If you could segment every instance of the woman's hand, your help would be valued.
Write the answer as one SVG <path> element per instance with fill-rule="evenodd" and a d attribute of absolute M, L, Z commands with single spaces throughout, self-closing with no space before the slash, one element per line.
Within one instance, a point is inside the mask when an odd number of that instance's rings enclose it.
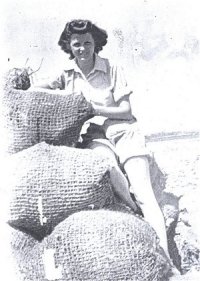
<path fill-rule="evenodd" d="M 128 120 L 132 120 L 133 118 L 131 111 L 131 107 L 129 101 L 125 100 L 123 101 L 122 101 L 118 104 L 115 106 L 107 106 L 99 105 L 91 101 L 94 111 L 94 114 L 97 116 L 103 116 L 112 119 Z"/>
<path fill-rule="evenodd" d="M 102 115 L 101 114 L 102 108 L 102 106 L 98 105 L 91 101 L 90 102 L 94 110 L 94 114 L 98 116 Z"/>

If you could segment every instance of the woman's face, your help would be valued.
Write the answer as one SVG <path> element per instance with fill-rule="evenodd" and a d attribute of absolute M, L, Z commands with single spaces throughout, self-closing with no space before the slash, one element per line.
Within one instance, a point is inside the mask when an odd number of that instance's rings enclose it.
<path fill-rule="evenodd" d="M 86 33 L 84 34 L 72 34 L 70 44 L 71 50 L 74 56 L 77 60 L 81 62 L 86 61 L 93 59 L 94 51 L 95 47 L 95 43 L 93 38 L 91 34 L 90 33 Z"/>

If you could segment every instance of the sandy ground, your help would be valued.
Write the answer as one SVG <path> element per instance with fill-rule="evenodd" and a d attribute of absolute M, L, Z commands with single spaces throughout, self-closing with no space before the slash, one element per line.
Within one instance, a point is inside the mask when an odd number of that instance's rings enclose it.
<path fill-rule="evenodd" d="M 193 239 L 193 233 L 196 240 L 200 242 L 200 228 L 197 222 L 200 215 L 200 209 L 199 205 L 198 200 L 200 193 L 200 173 L 199 175 L 200 167 L 200 138 L 188 137 L 179 137 L 176 139 L 153 141 L 147 143 L 149 149 L 153 151 L 157 162 L 160 168 L 167 176 L 165 191 L 172 193 L 176 196 L 181 198 L 179 202 L 181 208 L 186 208 L 188 215 L 188 220 L 190 227 L 190 232 L 192 233 L 191 240 Z M 200 280 L 200 272 L 196 270 L 191 264 L 191 270 L 185 274 L 181 276 L 171 278 L 170 281 L 195 281 Z M 183 236 L 188 235 L 187 231 L 182 234 Z M 180 241 L 184 241 L 184 237 L 182 237 Z M 198 248 L 200 250 L 200 243 Z M 185 237 L 187 240 L 187 236 Z"/>

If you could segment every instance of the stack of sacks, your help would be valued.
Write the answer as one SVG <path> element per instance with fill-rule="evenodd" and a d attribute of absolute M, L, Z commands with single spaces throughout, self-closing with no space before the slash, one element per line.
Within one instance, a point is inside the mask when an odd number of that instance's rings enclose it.
<path fill-rule="evenodd" d="M 166 281 L 169 268 L 166 258 L 158 244 L 157 236 L 153 230 L 147 223 L 120 207 L 111 205 L 114 199 L 109 175 L 110 165 L 109 160 L 92 151 L 69 147 L 76 144 L 83 122 L 92 114 L 92 109 L 80 95 L 63 95 L 16 90 L 21 88 L 26 90 L 28 83 L 24 87 L 22 76 L 14 87 L 6 85 L 3 101 L 3 118 L 8 138 L 7 152 L 15 154 L 10 155 L 4 163 L 5 169 L 3 184 L 0 190 L 1 200 L 4 207 L 4 220 L 17 230 L 11 244 L 12 252 L 16 257 L 17 271 L 21 281 L 48 281 L 53 280 L 62 281 L 66 280 L 109 281 L 115 280 L 150 281 Z"/>
<path fill-rule="evenodd" d="M 29 85 L 24 72 L 23 70 L 20 77 L 19 71 L 11 75 L 12 73 L 8 76 L 3 96 L 2 107 L 2 117 L 4 138 L 6 138 L 6 151 L 9 153 L 14 153 L 29 147 L 40 142 L 44 141 L 51 144 L 73 146 L 77 143 L 82 126 L 84 122 L 93 116 L 93 109 L 92 107 L 81 94 L 70 94 L 66 95 L 64 91 L 60 91 L 55 94 L 54 91 L 48 92 L 47 91 L 35 90 L 30 91 L 19 90 L 19 88 L 26 89 Z"/>
<path fill-rule="evenodd" d="M 126 280 L 133 281 L 164 281 L 168 280 L 169 265 L 163 256 L 161 248 L 159 247 L 156 235 L 153 229 L 145 222 L 132 214 L 120 211 L 104 210 L 82 211 L 73 214 L 58 225 L 53 232 L 35 247 L 30 250 L 29 254 L 23 259 L 23 249 L 21 255 L 21 259 L 18 270 L 22 276 L 21 280 L 33 280 L 48 281 L 53 280 L 62 281 L 66 280 L 71 281 L 75 280 L 80 281 L 84 280 L 91 281 L 114 281 L 112 280 L 122 281 Z M 27 279 L 22 279 L 24 275 Z"/>
<path fill-rule="evenodd" d="M 9 156 L 3 165 L 7 167 L 8 175 L 3 174 L 5 178 L 1 190 L 1 198 L 7 202 L 6 208 L 7 210 L 7 221 L 12 225 L 31 234 L 38 239 L 41 239 L 52 231 L 55 225 L 77 210 L 92 208 L 100 208 L 111 203 L 113 198 L 112 187 L 110 182 L 109 171 L 110 168 L 108 159 L 96 154 L 91 150 L 49 145 L 43 142 L 25 150 Z"/>

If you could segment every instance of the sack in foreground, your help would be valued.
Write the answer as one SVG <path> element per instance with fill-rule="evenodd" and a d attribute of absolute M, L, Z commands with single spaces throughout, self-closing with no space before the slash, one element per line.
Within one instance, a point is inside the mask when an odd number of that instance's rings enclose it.
<path fill-rule="evenodd" d="M 91 210 L 89 211 L 82 211 L 72 215 L 58 225 L 50 236 L 46 237 L 39 245 L 38 248 L 31 252 L 27 261 L 29 270 L 26 269 L 26 265 L 21 264 L 20 270 L 27 276 L 27 280 L 66 280 L 70 281 L 74 280 L 79 281 L 85 280 L 90 281 L 114 281 L 112 280 L 122 281 L 126 280 L 133 281 L 164 281 L 168 280 L 167 274 L 169 270 L 169 266 L 159 247 L 156 235 L 152 228 L 144 221 L 129 213 L 107 210 Z M 37 263 L 33 262 L 37 257 Z"/>
<path fill-rule="evenodd" d="M 113 195 L 109 172 L 110 167 L 109 161 L 107 158 L 95 153 L 91 150 L 49 145 L 45 143 L 41 143 L 15 154 L 9 156 L 5 162 L 6 174 L 4 171 L 4 183 L 1 189 L 1 195 L 6 211 L 6 219 L 10 224 L 31 234 L 38 239 L 41 239 L 52 231 L 53 228 L 61 221 L 74 212 L 85 209 L 92 209 L 101 208 L 113 201 Z"/>
<path fill-rule="evenodd" d="M 25 233 L 15 229 L 11 227 L 5 222 L 1 221 L 0 224 L 0 246 L 1 250 L 0 252 L 1 276 L 1 280 L 8 281 L 36 281 L 36 279 L 27 279 L 26 274 L 24 275 L 21 269 L 21 265 L 28 267 L 27 262 L 29 258 L 30 253 L 35 251 L 35 247 L 38 249 L 39 242 L 29 235 Z"/>

